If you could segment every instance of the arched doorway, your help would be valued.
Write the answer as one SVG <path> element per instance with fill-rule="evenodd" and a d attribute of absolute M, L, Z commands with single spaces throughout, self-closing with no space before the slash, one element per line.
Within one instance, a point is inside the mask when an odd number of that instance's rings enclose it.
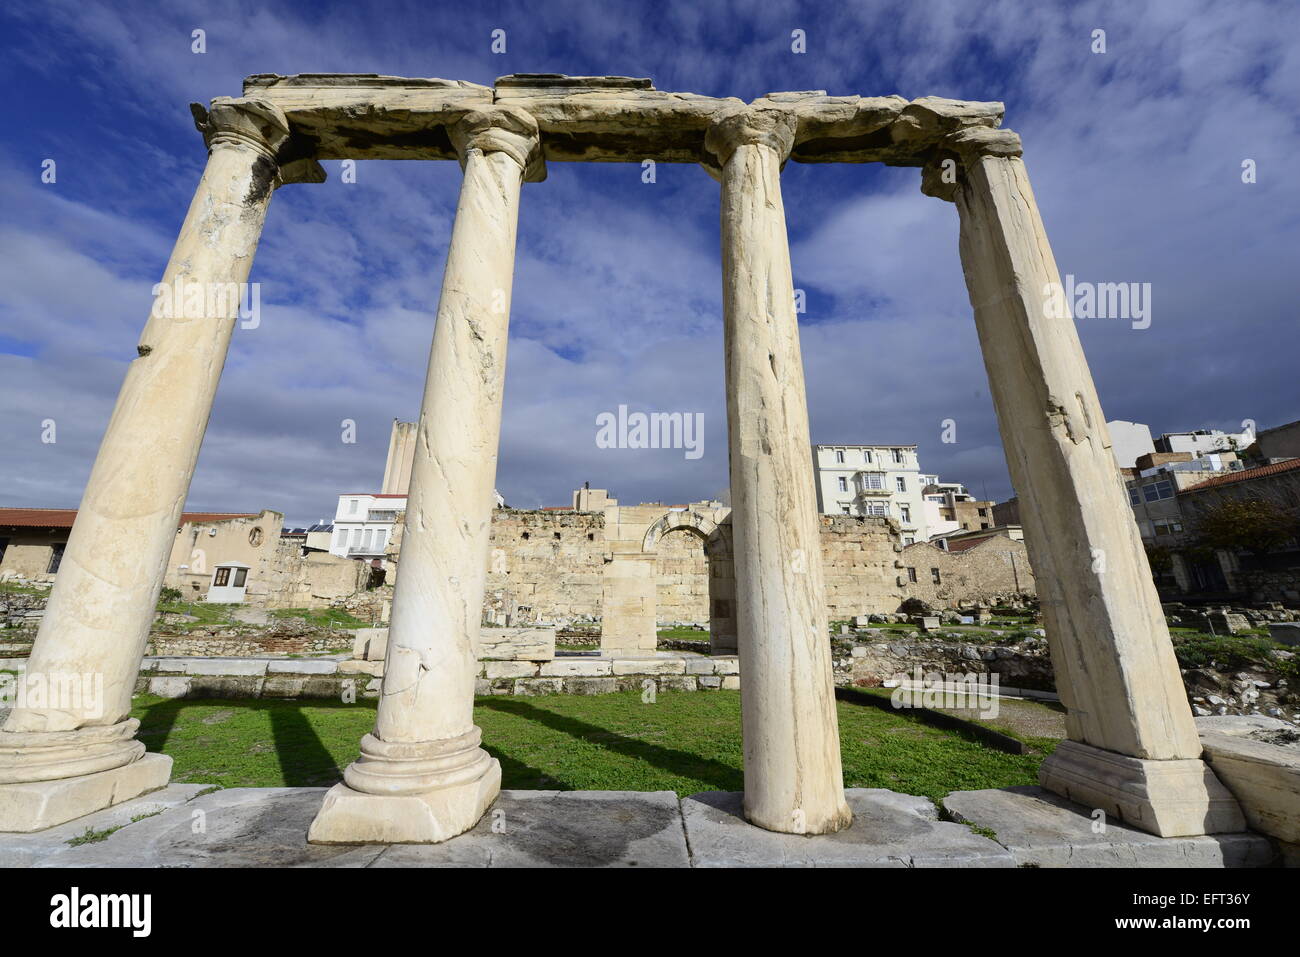
<path fill-rule="evenodd" d="M 643 553 L 655 555 L 655 623 L 682 621 L 708 623 L 711 653 L 716 654 L 735 654 L 737 647 L 735 617 L 735 578 L 728 510 L 720 509 L 712 515 L 684 509 L 670 511 L 648 528 L 642 546 Z"/>

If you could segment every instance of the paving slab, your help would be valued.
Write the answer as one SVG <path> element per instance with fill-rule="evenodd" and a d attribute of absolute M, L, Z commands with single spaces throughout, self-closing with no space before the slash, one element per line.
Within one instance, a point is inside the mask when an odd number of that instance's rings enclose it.
<path fill-rule="evenodd" d="M 41 861 L 68 850 L 69 842 L 90 832 L 101 833 L 111 828 L 126 828 L 141 823 L 132 819 L 151 816 L 188 803 L 209 786 L 200 784 L 171 784 L 166 787 L 52 828 L 29 834 L 0 834 L 0 867 L 24 867 L 37 866 Z"/>
<path fill-rule="evenodd" d="M 954 792 L 944 799 L 944 806 L 954 819 L 992 830 L 998 843 L 1007 848 L 1019 866 L 1050 867 L 1242 867 L 1269 866 L 1275 863 L 1279 852 L 1268 838 L 1252 832 L 1191 837 L 1161 838 L 1108 819 L 1099 831 L 1090 809 L 1035 786 L 1021 786 L 998 789 Z"/>
<path fill-rule="evenodd" d="M 443 844 L 390 846 L 375 862 L 374 867 L 687 867 L 690 863 L 677 796 L 672 792 L 598 791 L 504 791 L 474 829 Z"/>
<path fill-rule="evenodd" d="M 323 801 L 326 788 L 240 788 L 214 791 L 117 831 L 101 842 L 69 848 L 36 861 L 32 866 L 85 868 L 114 867 L 365 867 L 383 852 L 384 847 L 319 846 L 306 844 L 307 829 Z M 88 822 L 94 815 L 75 823 Z"/>
<path fill-rule="evenodd" d="M 1014 867 L 1015 862 L 1008 850 L 961 824 L 939 821 L 937 807 L 927 798 L 896 793 L 885 789 L 849 789 L 844 793 L 855 818 L 849 828 L 836 834 L 809 836 L 771 832 L 747 823 L 742 814 L 742 792 L 705 792 L 682 799 L 682 813 L 695 867 Z"/>

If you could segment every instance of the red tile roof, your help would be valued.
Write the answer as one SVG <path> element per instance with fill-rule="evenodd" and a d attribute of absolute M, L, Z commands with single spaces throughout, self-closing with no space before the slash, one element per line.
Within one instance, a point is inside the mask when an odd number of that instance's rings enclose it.
<path fill-rule="evenodd" d="M 0 526 L 23 527 L 70 528 L 73 524 L 77 513 L 77 509 L 21 508 L 12 508 L 0 507 Z M 256 517 L 259 513 L 185 512 L 181 518 L 181 522 L 210 522 L 228 519 Z"/>
<path fill-rule="evenodd" d="M 1279 474 L 1294 470 L 1300 469 L 1300 457 L 1286 461 L 1218 476 L 1179 491 L 1180 495 L 1192 492 L 1198 492 L 1208 488 L 1223 486 Z"/>

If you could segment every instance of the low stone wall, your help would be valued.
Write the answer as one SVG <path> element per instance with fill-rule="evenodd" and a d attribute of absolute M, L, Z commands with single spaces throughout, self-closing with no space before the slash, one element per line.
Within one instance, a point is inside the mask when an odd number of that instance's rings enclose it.
<path fill-rule="evenodd" d="M 330 633 L 294 634 L 201 634 L 153 635 L 146 647 L 146 655 L 186 657 L 255 657 L 267 655 L 308 654 L 324 654 L 339 651 L 352 645 L 353 631 L 340 629 Z"/>
<path fill-rule="evenodd" d="M 859 636 L 838 636 L 832 640 L 834 675 L 838 684 L 876 687 L 900 674 L 910 674 L 914 669 L 949 674 L 981 674 L 996 675 L 1002 687 L 1055 692 L 1054 674 L 1046 641 L 1038 637 L 1011 644 L 973 644 L 968 642 L 892 637 L 882 631 L 870 630 Z"/>
<path fill-rule="evenodd" d="M 736 656 L 700 657 L 663 656 L 651 658 L 621 658 L 568 656 L 546 661 L 482 661 L 475 694 L 486 695 L 599 694 L 629 690 L 645 690 L 652 684 L 656 690 L 690 691 L 701 690 L 739 690 L 739 661 Z"/>

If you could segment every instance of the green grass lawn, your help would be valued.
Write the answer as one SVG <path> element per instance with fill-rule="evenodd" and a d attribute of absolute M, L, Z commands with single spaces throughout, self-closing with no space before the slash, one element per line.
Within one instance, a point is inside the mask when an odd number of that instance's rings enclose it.
<path fill-rule="evenodd" d="M 708 790 L 743 789 L 739 692 L 660 692 L 654 704 L 642 704 L 640 691 L 595 696 L 487 697 L 476 699 L 475 720 L 483 730 L 484 746 L 502 762 L 503 787 L 521 789 L 673 790 L 682 795 Z M 341 769 L 356 756 L 360 737 L 373 728 L 375 704 L 261 699 L 230 701 L 204 701 L 137 696 L 133 714 L 141 720 L 140 738 L 151 749 L 174 757 L 174 782 L 215 784 L 226 787 L 325 786 L 341 780 Z M 839 716 L 846 787 L 882 787 L 939 800 L 950 791 L 1034 783 L 1043 754 L 1008 755 L 963 736 L 929 727 L 900 714 L 840 701 Z"/>
<path fill-rule="evenodd" d="M 657 630 L 657 639 L 709 641 L 710 631 L 691 628 L 679 627 L 672 628 L 661 628 Z"/>

